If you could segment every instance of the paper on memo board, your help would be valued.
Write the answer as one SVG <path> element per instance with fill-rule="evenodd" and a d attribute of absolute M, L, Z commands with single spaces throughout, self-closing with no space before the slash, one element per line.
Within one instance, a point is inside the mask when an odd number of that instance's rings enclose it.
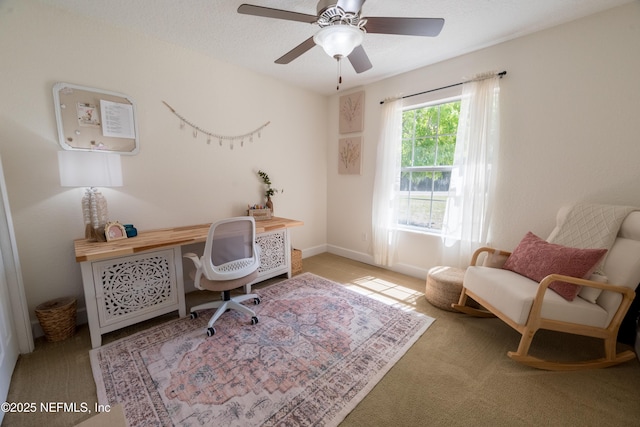
<path fill-rule="evenodd" d="M 129 104 L 119 103 L 100 99 L 102 123 L 102 130 L 103 136 L 107 137 L 126 138 L 131 139 L 135 138 L 135 128 L 134 121 L 133 106 Z"/>

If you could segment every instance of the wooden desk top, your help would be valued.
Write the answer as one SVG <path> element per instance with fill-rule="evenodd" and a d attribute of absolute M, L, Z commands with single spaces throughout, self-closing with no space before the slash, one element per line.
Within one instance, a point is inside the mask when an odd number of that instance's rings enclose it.
<path fill-rule="evenodd" d="M 172 228 L 159 229 L 140 232 L 135 237 L 107 242 L 91 242 L 84 239 L 74 240 L 76 262 L 92 261 L 130 255 L 154 249 L 205 242 L 211 224 L 205 224 Z M 279 229 L 299 226 L 303 225 L 303 221 L 274 217 L 269 220 L 256 221 L 256 235 Z"/>

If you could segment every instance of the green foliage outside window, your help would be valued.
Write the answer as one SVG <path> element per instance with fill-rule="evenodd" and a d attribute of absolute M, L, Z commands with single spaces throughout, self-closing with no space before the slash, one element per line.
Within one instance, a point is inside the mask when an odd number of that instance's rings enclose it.
<path fill-rule="evenodd" d="M 403 115 L 403 122 L 402 167 L 452 165 L 454 153 L 458 121 L 460 110 L 460 101 L 405 111 Z"/>
<path fill-rule="evenodd" d="M 442 226 L 451 171 L 454 159 L 457 129 L 460 110 L 460 100 L 441 104 L 403 111 L 401 191 L 401 204 L 399 224 L 432 230 L 440 230 Z"/>

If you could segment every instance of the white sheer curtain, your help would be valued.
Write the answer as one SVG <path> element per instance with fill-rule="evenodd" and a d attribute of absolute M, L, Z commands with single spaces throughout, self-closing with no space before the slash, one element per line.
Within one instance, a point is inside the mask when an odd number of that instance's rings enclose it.
<path fill-rule="evenodd" d="M 474 250 L 488 242 L 495 189 L 499 140 L 499 76 L 495 73 L 477 76 L 474 80 L 463 85 L 462 97 L 453 167 L 443 228 L 445 244 L 443 252 L 443 264 L 461 267 L 467 266 Z"/>
<path fill-rule="evenodd" d="M 373 195 L 372 212 L 372 237 L 374 262 L 379 265 L 389 266 L 393 265 L 397 242 L 397 233 L 396 226 L 399 201 L 401 156 L 402 110 L 402 99 L 397 99 L 386 100 L 383 105 L 382 126 L 378 143 Z"/>

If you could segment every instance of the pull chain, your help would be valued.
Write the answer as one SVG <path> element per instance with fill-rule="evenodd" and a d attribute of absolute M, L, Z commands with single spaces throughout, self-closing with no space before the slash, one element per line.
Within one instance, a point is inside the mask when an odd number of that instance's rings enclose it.
<path fill-rule="evenodd" d="M 337 80 L 338 82 L 336 90 L 339 90 L 340 86 L 341 82 L 342 84 L 341 67 L 341 56 L 336 56 L 337 62 Z"/>

